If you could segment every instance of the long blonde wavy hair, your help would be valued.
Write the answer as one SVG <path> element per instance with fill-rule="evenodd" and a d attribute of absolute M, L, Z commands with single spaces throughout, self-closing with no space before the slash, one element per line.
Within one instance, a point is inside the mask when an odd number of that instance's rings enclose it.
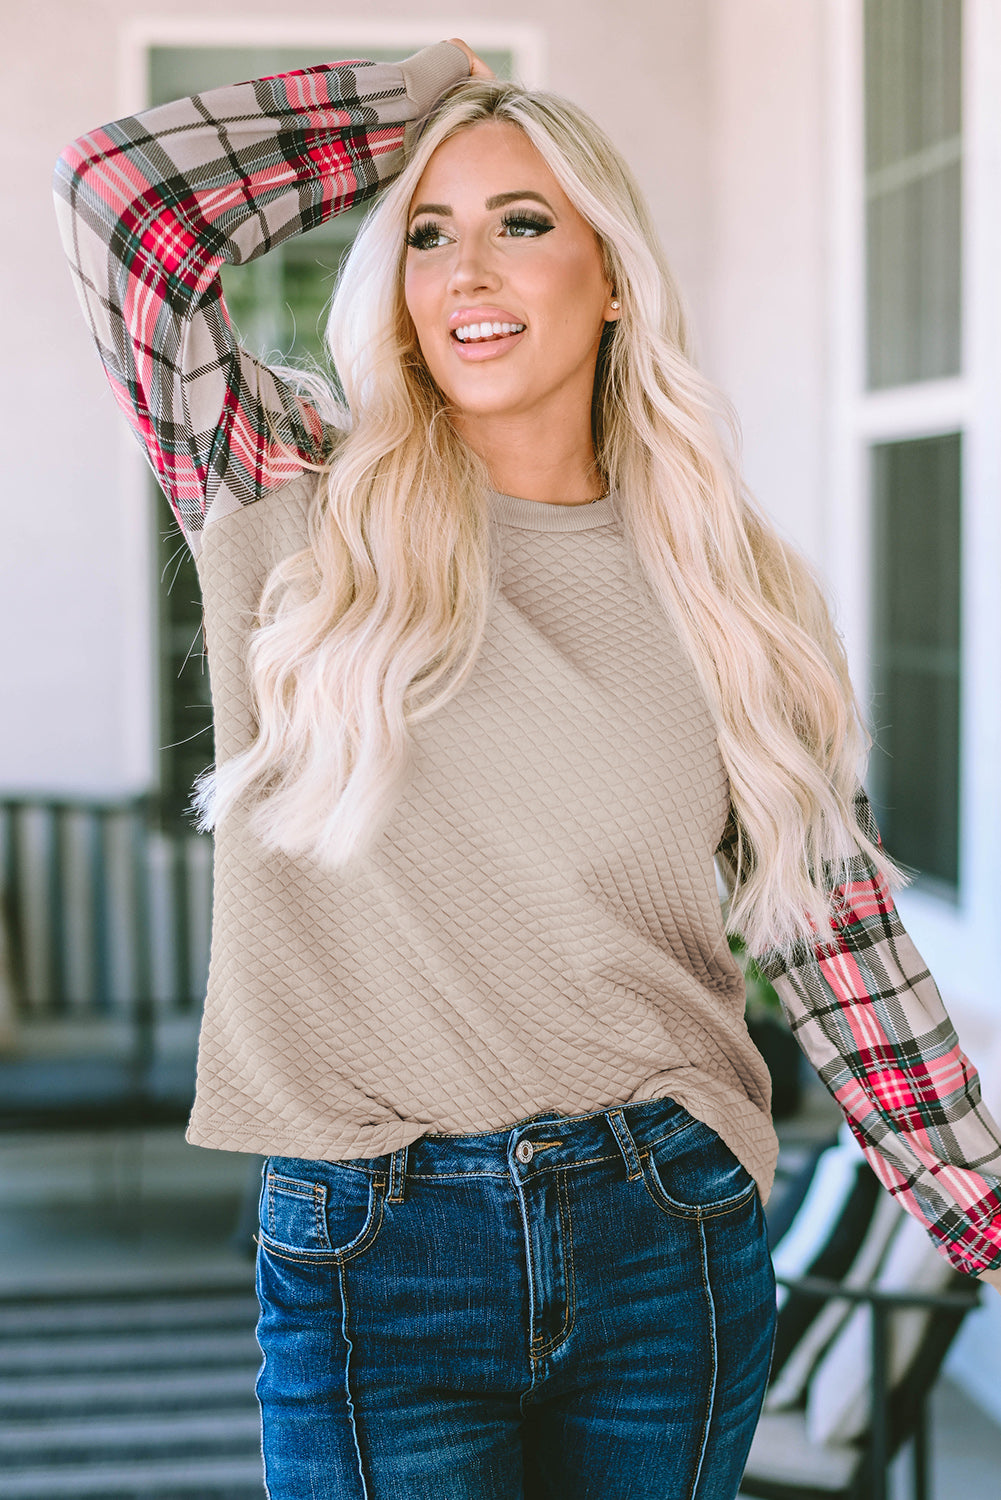
<path fill-rule="evenodd" d="M 598 466 L 622 501 L 627 542 L 694 659 L 714 714 L 738 832 L 727 923 L 758 956 L 829 931 L 832 878 L 860 848 L 894 882 L 895 869 L 858 829 L 852 808 L 868 743 L 838 637 L 818 583 L 808 566 L 756 509 L 739 479 L 737 426 L 729 405 L 692 365 L 681 302 L 640 192 L 625 162 L 594 122 L 569 101 L 500 81 L 469 80 L 441 101 L 399 176 L 384 192 L 356 237 L 333 298 L 326 338 L 344 396 L 315 376 L 302 382 L 341 438 L 321 472 L 307 549 L 279 563 L 266 585 L 249 660 L 259 731 L 253 745 L 206 777 L 198 795 L 204 825 L 215 823 L 241 798 L 252 801 L 251 826 L 268 848 L 341 870 L 366 853 L 389 821 L 407 776 L 411 730 L 459 691 L 473 668 L 488 614 L 492 575 L 484 466 L 459 435 L 421 357 L 402 291 L 407 221 L 412 194 L 432 153 L 446 139 L 485 120 L 509 121 L 525 133 L 597 236 L 622 317 L 606 326 L 596 378 L 593 422 Z"/>

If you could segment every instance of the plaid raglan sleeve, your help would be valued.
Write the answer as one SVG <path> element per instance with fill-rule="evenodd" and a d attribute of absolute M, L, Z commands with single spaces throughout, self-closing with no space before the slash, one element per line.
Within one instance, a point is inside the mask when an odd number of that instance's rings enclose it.
<path fill-rule="evenodd" d="M 982 1101 L 978 1074 L 962 1050 L 933 978 L 903 927 L 887 887 L 875 867 L 859 852 L 835 892 L 835 918 L 830 945 L 758 962 L 779 995 L 799 1045 L 842 1110 L 877 1177 L 904 1208 L 922 1223 L 937 1245 L 957 1268 L 972 1275 L 1001 1268 L 1001 1132 Z M 867 797 L 860 792 L 855 805 L 860 827 L 874 844 L 879 839 Z"/>
<path fill-rule="evenodd" d="M 321 451 L 324 435 L 317 413 L 280 378 L 238 345 L 221 294 L 221 265 L 241 265 L 367 198 L 401 169 L 409 137 L 445 90 L 469 75 L 462 50 L 443 42 L 398 65 L 357 62 L 319 66 L 277 77 L 224 87 L 127 117 L 81 136 L 60 155 L 54 178 L 57 216 L 79 298 L 116 398 L 142 444 L 185 533 L 195 548 L 203 522 L 256 500 L 294 478 Z"/>

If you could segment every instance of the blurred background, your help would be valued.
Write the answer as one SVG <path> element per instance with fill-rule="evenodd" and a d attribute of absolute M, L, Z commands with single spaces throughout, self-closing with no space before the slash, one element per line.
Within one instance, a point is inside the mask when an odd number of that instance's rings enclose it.
<path fill-rule="evenodd" d="M 0 1496 L 257 1494 L 250 1384 L 256 1359 L 245 1212 L 259 1163 L 187 1147 L 182 1140 L 208 952 L 211 850 L 184 815 L 192 779 L 213 757 L 195 572 L 102 377 L 62 262 L 48 192 L 53 161 L 65 142 L 98 123 L 201 88 L 338 58 L 400 59 L 429 42 L 460 34 L 501 73 L 572 96 L 603 124 L 638 171 L 688 306 L 700 365 L 732 398 L 743 425 L 746 478 L 763 506 L 814 561 L 829 586 L 876 739 L 869 785 L 889 851 L 916 874 L 900 906 L 1001 1116 L 1001 884 L 996 875 L 1001 828 L 1001 0 L 532 0 L 334 4 L 323 0 L 209 0 L 187 5 L 143 0 L 8 0 L 3 9 L 3 320 L 10 354 L 0 371 L 4 439 L 0 779 L 0 1334 L 21 1351 L 0 1381 L 12 1466 Z M 244 339 L 263 354 L 316 355 L 335 268 L 358 222 L 352 214 L 225 278 L 227 302 Z M 964 1323 L 947 1370 L 989 1446 L 1001 1421 L 1001 1304 L 994 1295 Z M 229 1448 L 179 1414 L 151 1458 L 106 1423 L 108 1451 L 85 1452 L 84 1430 L 102 1430 L 101 1380 L 139 1434 L 146 1402 L 173 1411 L 199 1368 L 195 1401 L 224 1413 Z M 831 1116 L 809 1088 L 799 1116 L 783 1128 L 789 1148 L 831 1129 Z M 142 1394 L 120 1365 L 112 1326 L 152 1350 Z M 69 1425 L 33 1446 L 29 1430 L 41 1410 L 69 1413 Z M 42 1384 L 28 1391 L 16 1360 Z"/>

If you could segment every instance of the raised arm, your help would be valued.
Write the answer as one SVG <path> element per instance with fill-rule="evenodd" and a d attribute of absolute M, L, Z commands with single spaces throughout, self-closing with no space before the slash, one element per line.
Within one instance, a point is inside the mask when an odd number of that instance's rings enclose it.
<path fill-rule="evenodd" d="M 841 1108 L 877 1177 L 908 1211 L 917 1218 L 956 1267 L 970 1274 L 983 1274 L 1001 1289 L 1001 1132 L 982 1102 L 978 1074 L 963 1052 L 934 980 L 904 929 L 886 886 L 873 865 L 859 854 L 836 893 L 837 919 L 829 947 L 759 963 L 778 993 L 798 1043 Z M 860 826 L 873 842 L 878 837 L 867 798 L 860 792 L 856 805 Z"/>
<path fill-rule="evenodd" d="M 219 271 L 224 263 L 241 264 L 367 198 L 401 169 L 408 139 L 444 90 L 470 75 L 471 55 L 464 46 L 441 42 L 398 65 L 344 62 L 213 90 L 100 127 L 69 145 L 58 160 L 54 183 L 60 228 L 82 306 L 117 399 L 141 442 L 192 546 L 205 521 L 260 498 L 295 477 L 322 450 L 322 425 L 315 411 L 235 341 L 222 297 Z"/>

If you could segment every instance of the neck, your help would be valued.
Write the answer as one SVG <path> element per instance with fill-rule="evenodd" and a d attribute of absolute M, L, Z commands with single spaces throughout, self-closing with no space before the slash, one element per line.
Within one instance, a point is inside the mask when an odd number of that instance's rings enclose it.
<path fill-rule="evenodd" d="M 453 419 L 460 433 L 487 466 L 492 487 L 499 492 L 534 501 L 571 505 L 588 503 L 604 495 L 606 487 L 595 460 L 588 413 L 586 422 L 552 423 L 549 413 L 487 418 L 465 414 Z"/>

